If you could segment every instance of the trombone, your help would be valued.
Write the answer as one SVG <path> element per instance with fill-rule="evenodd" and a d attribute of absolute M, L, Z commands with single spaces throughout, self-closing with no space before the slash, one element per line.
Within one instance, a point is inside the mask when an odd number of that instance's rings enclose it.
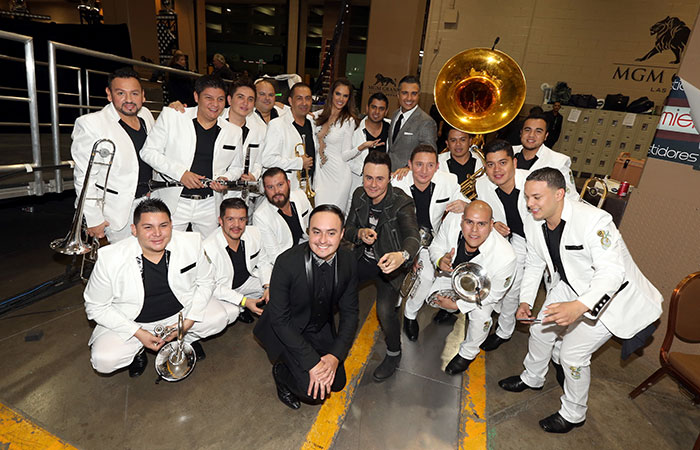
<path fill-rule="evenodd" d="M 313 190 L 311 186 L 311 180 L 310 173 L 309 169 L 302 169 L 296 172 L 300 188 L 304 190 L 307 197 L 313 208 L 315 205 L 314 198 L 316 194 Z M 301 134 L 302 142 L 295 145 L 294 150 L 295 156 L 301 157 L 305 154 L 306 144 L 305 145 L 306 138 L 306 134 Z M 304 174 L 302 176 L 302 171 L 303 170 Z"/>
<path fill-rule="evenodd" d="M 53 240 L 50 244 L 51 249 L 62 254 L 74 256 L 83 255 L 80 272 L 80 278 L 84 281 L 88 280 L 84 277 L 85 259 L 95 262 L 100 244 L 98 237 L 91 237 L 90 243 L 86 243 L 87 235 L 87 227 L 83 215 L 84 205 L 87 200 L 95 200 L 103 212 L 108 185 L 108 180 L 116 150 L 114 142 L 108 139 L 99 139 L 93 146 L 86 170 L 81 193 L 76 205 L 76 209 L 70 230 L 65 237 Z M 93 165 L 106 166 L 107 170 L 104 181 L 104 188 L 101 197 L 87 198 L 88 184 L 91 177 Z M 106 162 L 96 162 L 95 159 L 98 154 L 103 159 L 110 159 Z M 100 145 L 104 143 L 111 145 L 111 151 Z"/>

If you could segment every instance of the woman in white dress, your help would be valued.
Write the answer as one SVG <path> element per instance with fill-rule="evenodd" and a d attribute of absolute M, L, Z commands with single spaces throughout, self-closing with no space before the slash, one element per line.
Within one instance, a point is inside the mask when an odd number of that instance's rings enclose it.
<path fill-rule="evenodd" d="M 342 78 L 337 80 L 332 84 L 329 97 L 326 101 L 323 109 L 314 113 L 316 124 L 319 128 L 318 135 L 319 148 L 316 152 L 314 183 L 314 189 L 316 193 L 315 204 L 334 204 L 346 213 L 352 178 L 352 174 L 346 160 L 352 152 L 352 135 L 358 123 L 354 112 L 353 85 L 346 79 Z"/>

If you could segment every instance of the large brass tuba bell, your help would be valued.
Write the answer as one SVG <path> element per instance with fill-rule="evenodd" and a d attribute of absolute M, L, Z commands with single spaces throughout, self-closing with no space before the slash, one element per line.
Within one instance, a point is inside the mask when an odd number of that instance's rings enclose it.
<path fill-rule="evenodd" d="M 516 117 L 524 104 L 526 93 L 526 82 L 521 68 L 511 57 L 501 51 L 485 48 L 474 48 L 460 52 L 445 63 L 437 76 L 434 89 L 434 98 L 437 109 L 446 122 L 453 127 L 467 133 L 481 135 L 496 131 L 508 124 Z M 476 197 L 474 186 L 476 178 L 484 174 L 483 167 L 461 185 L 463 195 L 471 199 Z M 481 150 L 475 151 L 484 162 Z M 477 141 L 481 140 L 479 135 Z"/>

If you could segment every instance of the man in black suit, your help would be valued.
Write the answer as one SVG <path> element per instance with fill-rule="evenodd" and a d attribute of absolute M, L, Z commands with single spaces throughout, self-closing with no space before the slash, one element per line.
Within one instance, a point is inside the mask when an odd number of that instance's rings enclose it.
<path fill-rule="evenodd" d="M 352 344 L 358 324 L 357 266 L 356 259 L 350 251 L 338 248 L 343 236 L 344 215 L 335 205 L 320 205 L 311 212 L 309 222 L 309 241 L 291 248 L 277 258 L 271 277 L 269 302 L 255 328 L 254 333 L 264 347 L 273 364 L 273 374 L 279 399 L 287 406 L 293 409 L 300 409 L 300 400 L 309 403 L 321 403 L 331 391 L 336 392 L 342 390 L 346 383 L 344 361 Z M 336 330 L 333 313 L 336 307 L 339 311 L 339 324 Z"/>

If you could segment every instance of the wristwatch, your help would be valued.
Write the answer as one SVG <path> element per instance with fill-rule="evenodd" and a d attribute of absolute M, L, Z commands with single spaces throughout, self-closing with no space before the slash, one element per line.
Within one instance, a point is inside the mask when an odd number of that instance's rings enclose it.
<path fill-rule="evenodd" d="M 410 257 L 410 254 L 405 250 L 404 249 L 401 253 L 404 259 L 404 263 L 405 262 L 409 261 Z"/>

